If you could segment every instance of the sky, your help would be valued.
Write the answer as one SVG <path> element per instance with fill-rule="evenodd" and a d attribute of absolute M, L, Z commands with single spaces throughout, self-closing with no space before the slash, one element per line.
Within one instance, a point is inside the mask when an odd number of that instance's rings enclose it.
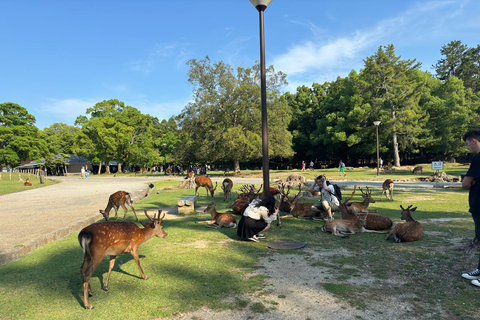
<path fill-rule="evenodd" d="M 43 129 L 57 122 L 73 125 L 78 115 L 86 115 L 86 109 L 104 100 L 117 99 L 161 120 L 179 114 L 193 97 L 193 87 L 188 81 L 188 60 L 208 57 L 214 62 L 223 61 L 234 68 L 238 66 L 250 68 L 260 59 L 259 13 L 248 0 L 191 0 L 177 1 L 155 0 L 94 0 L 71 1 L 49 0 L 0 0 L 0 103 L 12 102 L 20 105 L 36 118 L 36 127 Z M 374 54 L 380 46 L 394 44 L 396 55 L 406 59 L 415 59 L 422 63 L 422 70 L 435 73 L 432 67 L 441 57 L 441 47 L 456 39 L 469 47 L 476 47 L 480 42 L 480 1 L 474 0 L 346 0 L 342 1 L 308 0 L 273 0 L 264 13 L 265 33 L 266 63 L 287 74 L 288 86 L 282 89 L 295 93 L 297 86 L 333 81 L 338 77 L 345 77 L 353 70 L 360 71 L 364 65 L 364 59 Z"/>

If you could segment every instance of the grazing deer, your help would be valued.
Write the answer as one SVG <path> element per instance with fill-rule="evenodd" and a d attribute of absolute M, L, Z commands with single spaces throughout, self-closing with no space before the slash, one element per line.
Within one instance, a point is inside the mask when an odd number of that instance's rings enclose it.
<path fill-rule="evenodd" d="M 214 197 L 214 193 L 217 187 L 217 183 L 218 185 L 217 181 L 214 189 L 213 186 L 213 184 L 211 179 L 209 177 L 201 176 L 197 176 L 195 179 L 196 188 L 195 191 L 195 195 L 197 195 L 197 192 L 200 187 L 205 187 L 207 194 L 207 198 L 208 196 L 208 191 L 210 191 L 212 197 Z"/>
<path fill-rule="evenodd" d="M 29 181 L 28 177 L 24 183 L 24 186 L 33 186 L 33 183 Z"/>
<path fill-rule="evenodd" d="M 224 201 L 227 201 L 227 196 L 231 201 L 231 193 L 233 186 L 233 182 L 231 179 L 227 178 L 225 178 L 222 183 L 222 185 L 221 187 L 224 193 Z"/>
<path fill-rule="evenodd" d="M 423 166 L 417 166 L 413 168 L 412 173 L 413 174 L 419 173 L 423 174 Z"/>
<path fill-rule="evenodd" d="M 108 221 L 110 212 L 113 207 L 115 211 L 115 219 L 118 220 L 118 208 L 121 206 L 124 210 L 124 214 L 123 221 L 125 220 L 128 209 L 126 206 L 127 204 L 133 211 L 135 216 L 135 220 L 138 221 L 138 219 L 135 210 L 132 205 L 133 203 L 132 195 L 125 191 L 118 191 L 110 195 L 106 210 L 100 210 L 100 212 L 104 217 L 106 221 Z"/>
<path fill-rule="evenodd" d="M 110 255 L 109 269 L 103 289 L 108 292 L 108 287 L 110 275 L 115 263 L 116 256 L 121 253 L 131 253 L 143 279 L 147 279 L 140 265 L 138 254 L 139 245 L 149 240 L 154 236 L 165 238 L 167 234 L 163 229 L 161 223 L 165 215 L 160 218 L 161 210 L 159 210 L 158 217 L 151 218 L 145 210 L 145 214 L 151 223 L 142 223 L 143 229 L 139 228 L 134 222 L 107 222 L 90 224 L 79 232 L 78 239 L 84 253 L 84 260 L 80 269 L 83 280 L 84 298 L 84 304 L 86 309 L 93 309 L 93 307 L 89 302 L 88 297 L 93 295 L 89 281 L 90 277 L 97 268 L 103 259 L 105 255 Z"/>
<path fill-rule="evenodd" d="M 410 242 L 419 240 L 423 234 L 423 230 L 422 226 L 419 222 L 414 220 L 411 215 L 411 212 L 414 212 L 418 207 L 410 208 L 413 206 L 411 205 L 405 209 L 401 206 L 400 207 L 402 210 L 401 215 L 401 219 L 407 222 L 396 224 L 391 232 L 386 236 L 385 240 L 389 240 L 392 235 L 394 238 L 395 242 Z"/>
<path fill-rule="evenodd" d="M 387 179 L 383 182 L 382 187 L 382 198 L 385 193 L 385 196 L 388 201 L 389 200 L 393 201 L 393 195 L 394 183 L 392 179 Z M 390 200 L 389 198 L 388 194 L 389 196 L 390 194 Z"/>
<path fill-rule="evenodd" d="M 235 228 L 237 224 L 235 218 L 232 214 L 228 213 L 223 213 L 217 212 L 215 206 L 219 203 L 215 202 L 212 202 L 204 211 L 204 212 L 208 212 L 212 215 L 212 220 L 202 221 L 198 221 L 195 223 L 208 223 L 208 226 L 211 227 L 221 228 L 224 227 L 231 228 Z"/>

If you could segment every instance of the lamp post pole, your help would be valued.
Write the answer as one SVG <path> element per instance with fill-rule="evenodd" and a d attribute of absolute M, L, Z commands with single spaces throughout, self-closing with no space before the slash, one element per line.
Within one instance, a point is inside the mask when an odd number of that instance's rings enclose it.
<path fill-rule="evenodd" d="M 164 175 L 168 174 L 165 172 L 167 172 L 166 161 L 166 145 L 167 145 L 166 143 L 162 143 L 162 145 L 164 148 Z"/>
<path fill-rule="evenodd" d="M 374 125 L 376 126 L 376 140 L 377 158 L 377 176 L 379 176 L 379 137 L 378 132 L 379 126 L 381 122 L 382 121 L 374 121 Z"/>
<path fill-rule="evenodd" d="M 263 188 L 264 200 L 270 195 L 269 174 L 268 144 L 267 108 L 266 83 L 265 53 L 264 21 L 264 12 L 272 0 L 249 0 L 259 12 L 260 38 L 260 58 L 261 80 L 261 104 L 262 126 L 262 159 L 263 181 Z"/>

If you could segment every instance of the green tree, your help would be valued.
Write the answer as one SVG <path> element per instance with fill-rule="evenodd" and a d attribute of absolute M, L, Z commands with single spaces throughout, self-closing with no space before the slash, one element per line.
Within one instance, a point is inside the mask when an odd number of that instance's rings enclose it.
<path fill-rule="evenodd" d="M 431 67 L 435 69 L 437 78 L 444 81 L 452 77 L 456 77 L 462 80 L 466 88 L 471 88 L 473 92 L 480 92 L 480 44 L 476 47 L 470 48 L 459 40 L 455 40 L 441 47 L 440 52 L 444 57 Z"/>
<path fill-rule="evenodd" d="M 394 166 L 400 166 L 399 141 L 399 135 L 401 140 L 403 149 L 409 148 L 414 148 L 416 144 L 415 140 L 422 128 L 420 121 L 425 118 L 418 104 L 420 96 L 420 88 L 422 84 L 416 75 L 415 71 L 419 69 L 420 65 L 416 60 L 401 60 L 401 56 L 396 56 L 393 44 L 383 47 L 379 47 L 378 51 L 373 55 L 364 60 L 365 66 L 360 75 L 366 85 L 365 90 L 366 95 L 365 99 L 370 103 L 372 115 L 385 124 L 384 129 L 391 134 L 393 151 Z"/>
<path fill-rule="evenodd" d="M 236 173 L 240 171 L 239 161 L 261 158 L 261 121 L 260 90 L 259 85 L 260 73 L 258 64 L 252 68 L 237 67 L 236 75 L 230 66 L 221 61 L 212 64 L 208 56 L 203 60 L 193 59 L 189 61 L 189 81 L 194 87 L 194 101 L 188 104 L 179 116 L 179 127 L 188 134 L 188 140 L 191 144 L 189 154 L 193 154 L 197 161 L 205 162 L 225 160 L 233 161 Z M 267 70 L 267 93 L 269 152 L 269 157 L 289 157 L 293 155 L 291 147 L 291 135 L 287 129 L 291 116 L 291 112 L 285 99 L 280 93 L 281 86 L 286 84 L 285 75 L 280 72 L 276 72 L 271 65 Z M 245 141 L 249 141 L 249 148 L 243 149 Z"/>
<path fill-rule="evenodd" d="M 9 102 L 0 104 L 0 172 L 2 165 L 13 167 L 19 165 L 21 160 L 35 159 L 38 160 L 48 154 L 48 148 L 46 142 L 42 138 L 38 129 L 35 125 L 35 118 L 24 108 L 17 104 Z"/>

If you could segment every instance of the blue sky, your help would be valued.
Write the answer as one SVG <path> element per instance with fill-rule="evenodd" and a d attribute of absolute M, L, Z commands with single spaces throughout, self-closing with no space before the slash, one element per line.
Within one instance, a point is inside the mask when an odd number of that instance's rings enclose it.
<path fill-rule="evenodd" d="M 192 87 L 188 82 L 188 59 L 204 59 L 208 55 L 212 61 L 223 61 L 233 66 L 251 67 L 259 57 L 259 30 L 258 13 L 248 0 L 125 1 L 121 0 L 71 1 L 31 1 L 0 0 L 0 102 L 14 102 L 27 109 L 37 120 L 36 124 L 41 130 L 58 121 L 72 125 L 76 117 L 85 114 L 86 109 L 103 100 L 115 98 L 161 120 L 179 114 L 192 97 Z M 265 12 L 266 64 L 286 73 L 289 84 L 284 90 L 294 92 L 299 85 L 311 86 L 313 82 L 321 83 L 345 76 L 353 69 L 359 71 L 363 66 L 363 59 L 375 53 L 380 45 L 394 44 L 397 55 L 422 62 L 422 70 L 433 72 L 431 66 L 439 60 L 441 46 L 458 39 L 471 48 L 480 43 L 480 1 L 457 0 L 433 1 L 394 0 L 334 1 L 312 0 L 273 0 Z"/>

